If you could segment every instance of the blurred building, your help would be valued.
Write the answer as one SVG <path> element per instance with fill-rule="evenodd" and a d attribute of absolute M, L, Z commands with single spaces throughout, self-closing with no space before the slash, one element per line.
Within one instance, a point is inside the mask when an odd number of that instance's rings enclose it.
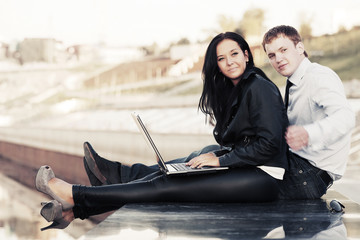
<path fill-rule="evenodd" d="M 27 38 L 18 44 L 18 45 L 13 55 L 19 62 L 21 64 L 32 62 L 59 63 L 74 63 L 81 62 L 83 63 L 95 61 L 111 64 L 115 64 L 127 61 L 133 61 L 141 58 L 145 55 L 143 50 L 137 48 L 133 48 L 100 46 L 95 46 L 83 44 L 75 44 L 66 46 L 60 41 L 54 39 L 40 38 Z M 0 48 L 0 55 L 2 53 Z"/>
<path fill-rule="evenodd" d="M 113 64 L 115 64 L 125 62 L 129 62 L 141 59 L 145 57 L 145 52 L 143 49 L 135 47 L 114 47 L 102 45 L 98 46 L 96 51 L 98 60 L 104 63 Z"/>
<path fill-rule="evenodd" d="M 0 61 L 5 59 L 9 58 L 10 53 L 9 52 L 9 45 L 3 42 L 0 42 Z"/>
<path fill-rule="evenodd" d="M 188 73 L 190 69 L 193 69 L 196 64 L 202 59 L 205 54 L 206 49 L 208 44 L 187 44 L 185 45 L 176 45 L 171 47 L 170 52 L 170 59 L 174 61 L 178 61 L 175 65 L 171 67 L 168 74 L 171 76 L 180 76 L 180 75 Z"/>
<path fill-rule="evenodd" d="M 52 63 L 56 61 L 56 46 L 57 42 L 55 39 L 31 38 L 27 38 L 29 39 L 25 39 L 19 44 L 18 51 L 19 55 L 18 58 L 21 58 L 21 62 L 25 63 L 28 62 L 43 62 Z"/>

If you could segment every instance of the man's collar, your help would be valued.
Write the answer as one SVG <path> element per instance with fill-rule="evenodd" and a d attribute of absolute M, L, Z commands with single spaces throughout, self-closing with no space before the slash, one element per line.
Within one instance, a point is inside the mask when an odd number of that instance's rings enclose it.
<path fill-rule="evenodd" d="M 298 85 L 300 81 L 303 77 L 306 71 L 306 70 L 311 63 L 309 59 L 308 58 L 304 58 L 294 73 L 288 78 L 290 82 L 294 84 L 294 85 Z"/>

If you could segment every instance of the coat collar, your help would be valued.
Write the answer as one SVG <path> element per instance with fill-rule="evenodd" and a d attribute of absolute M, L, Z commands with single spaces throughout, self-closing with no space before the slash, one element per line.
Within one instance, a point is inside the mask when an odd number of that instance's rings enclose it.
<path fill-rule="evenodd" d="M 239 81 L 242 82 L 240 81 L 245 80 L 249 78 L 251 74 L 252 76 L 253 72 L 255 75 L 255 72 L 254 68 L 249 68 L 251 69 L 247 69 L 244 73 L 241 80 Z"/>
<path fill-rule="evenodd" d="M 236 84 L 235 88 L 244 88 L 244 85 L 250 77 L 252 75 L 256 73 L 254 69 L 252 68 L 248 69 L 247 69 L 244 73 L 241 79 L 237 85 Z M 239 97 L 236 97 L 232 102 L 231 107 L 233 107 L 239 103 Z M 241 90 L 240 91 L 241 93 Z"/>

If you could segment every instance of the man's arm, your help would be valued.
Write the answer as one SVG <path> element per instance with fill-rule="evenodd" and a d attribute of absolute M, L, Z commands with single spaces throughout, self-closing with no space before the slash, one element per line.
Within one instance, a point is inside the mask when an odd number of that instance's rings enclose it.
<path fill-rule="evenodd" d="M 338 77 L 334 72 L 330 71 L 330 73 L 313 74 L 309 80 L 313 82 L 312 94 L 311 94 L 313 102 L 319 110 L 313 112 L 315 121 L 312 123 L 303 126 L 308 135 L 308 147 L 315 151 L 320 150 L 328 146 L 337 141 L 350 132 L 355 125 L 355 116 L 346 98 L 341 80 Z"/>

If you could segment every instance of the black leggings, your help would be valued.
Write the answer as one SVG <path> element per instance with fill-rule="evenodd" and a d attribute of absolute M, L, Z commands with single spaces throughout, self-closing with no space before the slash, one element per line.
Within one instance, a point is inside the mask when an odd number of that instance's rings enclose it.
<path fill-rule="evenodd" d="M 255 167 L 250 167 L 246 168 L 235 168 L 215 173 L 197 175 L 177 176 L 168 176 L 161 174 L 149 180 L 137 181 L 121 184 L 91 187 L 76 185 L 72 185 L 73 197 L 75 204 L 73 211 L 76 218 L 86 219 L 90 216 L 106 212 L 117 209 L 127 203 L 164 202 L 195 202 L 218 203 L 251 202 L 263 202 L 272 201 L 277 199 L 279 190 L 277 182 L 275 179 L 260 169 Z"/>

